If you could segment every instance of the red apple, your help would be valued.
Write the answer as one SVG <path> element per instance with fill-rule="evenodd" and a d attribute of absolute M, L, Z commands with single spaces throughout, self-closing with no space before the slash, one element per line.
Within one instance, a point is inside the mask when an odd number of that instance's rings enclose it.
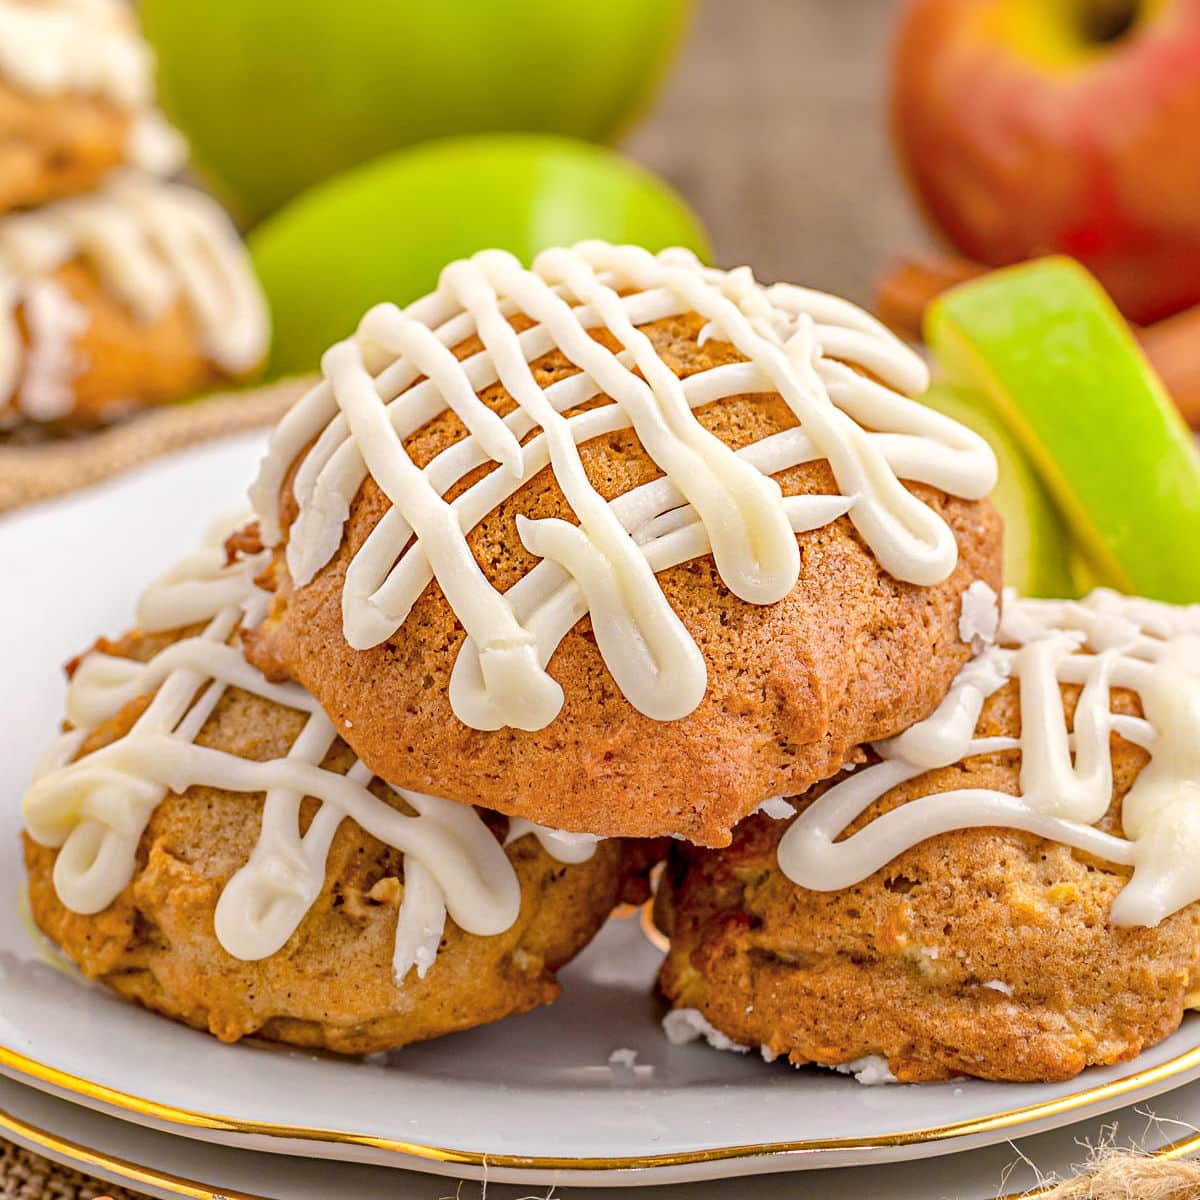
<path fill-rule="evenodd" d="M 892 101 L 894 138 L 913 188 L 932 219 L 967 256 L 997 267 L 1051 251 L 1069 254 L 1089 267 L 1132 320 L 1146 323 L 1200 302 L 1200 0 L 913 0 L 903 17 L 895 56 Z"/>

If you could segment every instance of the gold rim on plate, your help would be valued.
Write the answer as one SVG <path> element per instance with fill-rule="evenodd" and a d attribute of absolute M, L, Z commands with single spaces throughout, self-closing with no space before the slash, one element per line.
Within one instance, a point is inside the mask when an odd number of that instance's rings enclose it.
<path fill-rule="evenodd" d="M 269 1198 L 212 1186 L 187 1179 L 88 1147 L 43 1129 L 0 1109 L 0 1132 L 18 1144 L 84 1173 L 94 1175 L 99 1172 L 123 1185 L 138 1188 L 152 1186 L 188 1200 L 269 1200 Z"/>
<path fill-rule="evenodd" d="M 1193 1068 L 1200 1068 L 1200 1044 L 1173 1058 L 1125 1077 L 1058 1098 L 974 1119 L 865 1138 L 829 1138 L 743 1145 L 621 1158 L 565 1158 L 498 1154 L 494 1155 L 393 1139 L 382 1136 L 244 1120 L 179 1108 L 133 1095 L 42 1064 L 12 1049 L 0 1045 L 0 1070 L 35 1081 L 63 1093 L 169 1125 L 251 1137 L 362 1146 L 414 1159 L 468 1167 L 558 1171 L 562 1172 L 644 1170 L 748 1158 L 811 1154 L 820 1152 L 895 1148 L 985 1134 L 1075 1111 L 1172 1078 Z"/>
<path fill-rule="evenodd" d="M 217 1187 L 181 1177 L 98 1150 L 67 1139 L 0 1110 L 0 1131 L 18 1143 L 86 1173 L 100 1171 L 126 1185 L 137 1187 L 152 1186 L 187 1200 L 269 1200 L 263 1196 Z M 1188 1157 L 1200 1151 L 1200 1133 L 1195 1133 L 1150 1152 L 1147 1157 L 1166 1162 Z M 1036 1200 L 1052 1191 L 1054 1184 L 1032 1190 L 1009 1193 L 997 1200 Z"/>

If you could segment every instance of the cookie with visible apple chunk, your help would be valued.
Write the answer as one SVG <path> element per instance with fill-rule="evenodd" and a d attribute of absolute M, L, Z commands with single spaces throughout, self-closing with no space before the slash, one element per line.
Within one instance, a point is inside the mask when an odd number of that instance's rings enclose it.
<path fill-rule="evenodd" d="M 966 1075 L 1001 1081 L 1044 1082 L 1071 1078 L 1089 1066 L 1126 1061 L 1175 1031 L 1185 1010 L 1200 1004 L 1200 903 L 1189 904 L 1154 927 L 1116 927 L 1108 917 L 1130 871 L 1028 833 L 996 828 L 959 829 L 925 840 L 854 886 L 822 893 L 795 885 L 778 866 L 776 849 L 793 823 L 761 813 L 740 824 L 730 847 L 715 852 L 677 843 L 656 894 L 655 921 L 671 941 L 659 985 L 674 1008 L 695 1013 L 735 1047 L 763 1047 L 764 1057 L 835 1066 L 880 1058 L 901 1083 L 930 1082 Z M 1012 752 L 1002 750 L 929 772 L 889 790 L 846 830 L 850 834 L 926 796 L 967 786 L 1017 792 L 1019 765 Z M 1146 751 L 1117 737 L 1113 743 L 1114 799 L 1101 827 L 1117 828 L 1123 799 L 1147 763 Z M 1018 684 L 1013 681 L 986 703 L 980 727 L 990 735 L 1012 735 L 1020 728 Z M 795 801 L 801 814 L 824 793 L 825 784 Z M 1118 712 L 1136 712 L 1130 694 L 1115 693 Z"/>

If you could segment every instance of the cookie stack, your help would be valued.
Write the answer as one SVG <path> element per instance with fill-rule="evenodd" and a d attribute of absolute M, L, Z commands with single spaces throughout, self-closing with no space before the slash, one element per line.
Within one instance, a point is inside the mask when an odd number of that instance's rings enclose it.
<path fill-rule="evenodd" d="M 383 303 L 322 358 L 322 379 L 279 424 L 251 493 L 256 519 L 173 570 L 143 598 L 134 634 L 98 645 L 74 666 L 66 732 L 24 800 L 33 916 L 88 974 L 135 1000 L 230 1040 L 249 1034 L 358 1053 L 480 1024 L 554 998 L 554 971 L 587 943 L 618 901 L 643 897 L 648 868 L 665 857 L 655 911 L 670 944 L 661 977 L 669 1034 L 892 1078 L 1052 1078 L 1133 1053 L 1177 1024 L 1197 969 L 1197 906 L 1188 867 L 1200 614 L 1102 594 L 1082 605 L 1006 600 L 1001 619 L 1001 523 L 987 500 L 997 466 L 981 438 L 915 400 L 928 383 L 924 363 L 857 307 L 821 293 L 706 267 L 686 252 L 589 243 L 543 252 L 529 269 L 499 250 L 447 266 L 434 293 L 403 310 Z"/>
<path fill-rule="evenodd" d="M 183 142 L 154 109 L 153 61 L 123 0 L 0 0 L 0 429 L 65 431 L 100 424 L 139 407 L 180 398 L 217 383 L 250 375 L 264 360 L 269 333 L 265 305 L 236 232 L 222 210 L 201 192 L 164 181 L 185 162 Z"/>

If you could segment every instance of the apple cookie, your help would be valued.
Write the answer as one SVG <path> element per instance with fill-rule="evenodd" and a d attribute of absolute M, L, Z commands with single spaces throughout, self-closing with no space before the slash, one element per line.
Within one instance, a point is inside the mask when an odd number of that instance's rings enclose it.
<path fill-rule="evenodd" d="M 277 549 L 268 577 L 275 600 L 247 652 L 270 678 L 293 678 L 313 693 L 363 760 L 392 782 L 556 827 L 624 837 L 674 834 L 715 846 L 768 795 L 798 791 L 837 771 L 859 743 L 894 734 L 934 709 L 970 651 L 959 635 L 960 597 L 976 580 L 999 586 L 1000 522 L 984 498 L 995 480 L 995 457 L 980 437 L 909 398 L 928 383 L 924 363 L 865 313 L 831 296 L 704 267 L 690 254 L 592 242 L 540 254 L 530 270 L 498 250 L 450 265 L 436 292 L 406 309 L 381 304 L 323 358 L 324 379 L 279 424 L 253 494 L 266 540 Z"/>
<path fill-rule="evenodd" d="M 218 382 L 249 376 L 264 359 L 269 336 L 266 306 L 235 230 L 219 206 L 199 191 L 124 171 L 115 176 L 99 191 L 0 219 L 0 425 L 32 424 L 77 427 L 100 424 L 130 410 L 178 398 Z"/>
<path fill-rule="evenodd" d="M 244 661 L 235 643 L 238 625 L 268 600 L 251 582 L 264 557 L 211 548 L 192 557 L 145 593 L 139 609 L 140 630 L 114 643 L 102 641 L 74 667 L 68 695 L 69 730 L 46 759 L 24 802 L 29 890 L 34 921 L 86 973 L 125 997 L 229 1041 L 251 1035 L 347 1053 L 370 1053 L 482 1024 L 556 999 L 555 971 L 587 944 L 621 898 L 644 899 L 644 847 L 567 835 L 383 784 L 358 762 L 316 704 L 296 684 L 272 685 Z"/>
<path fill-rule="evenodd" d="M 183 142 L 154 110 L 153 57 L 140 38 L 130 7 L 119 0 L 0 0 L 0 213 L 95 189 L 116 166 L 131 165 L 159 174 L 171 173 L 183 165 Z"/>
<path fill-rule="evenodd" d="M 660 986 L 678 1013 L 667 1021 L 676 1037 L 690 1029 L 799 1064 L 870 1066 L 909 1083 L 969 1075 L 998 1080 L 1049 1081 L 1069 1078 L 1088 1066 L 1128 1060 L 1174 1031 L 1185 1009 L 1200 1005 L 1200 834 L 1195 804 L 1200 774 L 1200 606 L 1182 609 L 1098 591 L 1081 603 L 1006 599 L 999 639 L 964 668 L 935 715 L 875 748 L 868 763 L 790 802 L 779 800 L 738 828 L 732 847 L 717 852 L 679 846 L 658 890 L 656 919 L 671 941 Z"/>

